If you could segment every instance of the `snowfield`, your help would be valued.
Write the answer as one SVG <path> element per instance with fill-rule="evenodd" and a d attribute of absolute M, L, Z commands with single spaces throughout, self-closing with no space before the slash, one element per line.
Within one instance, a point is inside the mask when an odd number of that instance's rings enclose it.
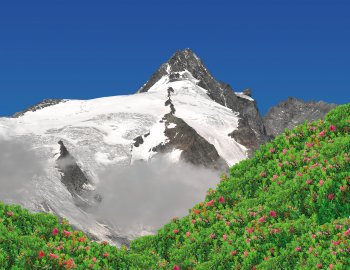
<path fill-rule="evenodd" d="M 170 108 L 164 104 L 168 98 L 168 87 L 173 88 L 171 99 L 176 111 L 175 116 L 182 119 L 207 141 L 214 145 L 221 157 L 226 161 L 228 165 L 232 165 L 247 157 L 247 149 L 227 135 L 238 127 L 239 114 L 215 102 L 207 96 L 207 91 L 197 85 L 198 81 L 189 72 L 185 71 L 181 74 L 182 79 L 178 81 L 170 81 L 167 75 L 162 78 L 147 92 L 130 95 L 101 98 L 90 100 L 66 100 L 58 104 L 40 109 L 34 112 L 29 111 L 19 118 L 0 118 L 0 140 L 9 140 L 13 139 L 25 141 L 38 153 L 40 159 L 45 160 L 45 173 L 39 176 L 33 176 L 30 183 L 31 188 L 26 190 L 20 198 L 7 198 L 11 202 L 20 203 L 34 211 L 48 211 L 69 219 L 72 224 L 80 229 L 84 230 L 102 240 L 106 240 L 118 244 L 118 241 L 111 239 L 111 226 L 114 233 L 127 238 L 133 238 L 140 235 L 150 233 L 156 229 L 143 223 L 136 229 L 129 231 L 125 228 L 119 228 L 117 224 L 107 226 L 108 220 L 98 220 L 94 214 L 76 205 L 70 194 L 60 180 L 60 174 L 55 166 L 55 162 L 59 154 L 58 140 L 62 140 L 70 153 L 75 157 L 79 165 L 91 181 L 91 186 L 85 188 L 92 191 L 97 186 L 103 184 L 100 172 L 112 168 L 123 168 L 131 165 L 138 160 L 152 160 L 156 153 L 149 150 L 169 139 L 164 135 L 165 124 L 160 121 L 165 114 L 169 113 Z M 171 162 L 178 162 L 182 151 L 174 148 L 167 156 Z M 149 133 L 139 147 L 133 147 L 135 138 Z M 186 214 L 188 208 L 192 206 L 192 201 L 180 209 L 176 209 L 175 213 Z M 207 188 L 213 184 L 205 183 L 200 189 L 203 198 Z M 252 99 L 240 93 L 239 96 L 248 99 Z M 167 128 L 177 128 L 174 123 Z M 192 188 L 198 188 L 195 184 L 191 183 Z M 169 220 L 173 214 L 169 213 Z"/>

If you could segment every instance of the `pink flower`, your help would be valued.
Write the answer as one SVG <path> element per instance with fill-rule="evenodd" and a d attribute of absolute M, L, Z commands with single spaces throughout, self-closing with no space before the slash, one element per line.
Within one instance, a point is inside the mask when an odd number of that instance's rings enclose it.
<path fill-rule="evenodd" d="M 105 252 L 103 255 L 103 257 L 107 258 L 109 256 L 108 252 Z"/>
<path fill-rule="evenodd" d="M 319 182 L 319 184 L 321 187 L 324 183 L 325 182 L 321 179 Z"/>
<path fill-rule="evenodd" d="M 331 241 L 334 246 L 338 246 L 340 244 L 340 240 L 336 241 L 332 241 L 334 240 Z"/>
<path fill-rule="evenodd" d="M 310 253 L 314 250 L 313 249 L 312 247 L 309 247 L 309 251 Z"/>
<path fill-rule="evenodd" d="M 72 235 L 72 233 L 68 231 L 64 230 L 64 236 L 68 237 Z"/>
<path fill-rule="evenodd" d="M 97 258 L 95 257 L 93 257 L 92 260 L 95 264 L 97 260 Z"/>
<path fill-rule="evenodd" d="M 246 257 L 250 254 L 249 253 L 248 251 L 244 251 L 244 257 Z"/>
<path fill-rule="evenodd" d="M 237 253 L 237 251 L 235 250 L 230 252 L 232 256 L 235 256 Z"/>
<path fill-rule="evenodd" d="M 51 253 L 50 252 L 49 257 L 52 259 L 58 259 L 58 255 Z"/>
<path fill-rule="evenodd" d="M 307 181 L 306 179 L 306 184 L 308 184 L 308 185 L 312 184 L 312 180 L 308 179 Z"/>
<path fill-rule="evenodd" d="M 180 270 L 180 267 L 178 265 L 174 265 L 173 270 Z"/>
<path fill-rule="evenodd" d="M 230 226 L 230 222 L 228 220 L 226 223 L 226 226 Z"/>
<path fill-rule="evenodd" d="M 52 231 L 52 235 L 54 236 L 58 234 L 58 232 L 59 232 L 57 228 L 54 228 Z"/>
<path fill-rule="evenodd" d="M 270 148 L 269 151 L 270 153 L 274 153 L 275 151 L 275 149 L 274 148 Z"/>
<path fill-rule="evenodd" d="M 12 211 L 8 211 L 7 214 L 8 217 L 12 217 L 14 213 Z"/>
<path fill-rule="evenodd" d="M 254 228 L 246 228 L 246 231 L 251 234 L 252 233 L 254 232 Z"/>
<path fill-rule="evenodd" d="M 274 217 L 273 218 L 277 216 L 276 212 L 272 210 L 270 212 L 270 217 Z"/>
<path fill-rule="evenodd" d="M 273 180 L 277 179 L 279 177 L 276 175 L 277 174 L 273 175 Z"/>
<path fill-rule="evenodd" d="M 300 252 L 301 251 L 301 247 L 296 247 L 295 250 L 296 252 Z"/>
<path fill-rule="evenodd" d="M 341 192 L 344 192 L 346 190 L 346 186 L 341 186 L 340 189 Z"/>
<path fill-rule="evenodd" d="M 215 234 L 210 234 L 210 239 L 213 239 L 217 236 Z"/>
<path fill-rule="evenodd" d="M 223 196 L 220 196 L 219 198 L 219 202 L 223 204 L 225 203 L 225 200 Z"/>
<path fill-rule="evenodd" d="M 256 212 L 250 212 L 249 215 L 254 217 L 258 214 Z"/>
<path fill-rule="evenodd" d="M 188 230 L 185 235 L 187 236 L 185 237 L 189 237 L 191 234 Z"/>
<path fill-rule="evenodd" d="M 264 216 L 258 219 L 259 224 L 260 223 L 262 223 L 266 221 L 266 217 Z"/>
<path fill-rule="evenodd" d="M 333 125 L 332 124 L 329 128 L 331 132 L 332 130 L 332 132 L 336 131 L 336 127 Z"/>
<path fill-rule="evenodd" d="M 40 259 L 44 257 L 45 255 L 45 253 L 41 250 L 38 255 L 39 260 Z"/>
<path fill-rule="evenodd" d="M 288 153 L 287 152 L 287 149 L 283 149 L 282 152 L 284 154 Z"/>
<path fill-rule="evenodd" d="M 322 130 L 318 135 L 318 137 L 324 137 L 325 135 L 325 130 Z"/>
<path fill-rule="evenodd" d="M 329 268 L 331 270 L 334 268 L 334 265 L 332 264 L 331 265 L 330 263 Z"/>
<path fill-rule="evenodd" d="M 227 239 L 227 235 L 225 233 L 223 236 L 223 240 L 226 240 Z"/>
<path fill-rule="evenodd" d="M 305 143 L 308 148 L 312 148 L 313 147 L 313 143 L 311 142 L 309 143 L 307 142 Z"/>
<path fill-rule="evenodd" d="M 318 263 L 320 264 L 316 264 L 316 268 L 321 269 L 322 268 L 322 264 Z"/>
<path fill-rule="evenodd" d="M 264 172 L 262 172 L 258 175 L 261 177 L 262 177 L 266 176 L 266 173 Z"/>
<path fill-rule="evenodd" d="M 300 177 L 304 176 L 303 175 L 302 173 L 298 172 L 297 171 L 297 175 Z"/>
<path fill-rule="evenodd" d="M 344 236 L 350 236 L 350 228 L 344 232 Z"/>
<path fill-rule="evenodd" d="M 214 200 L 210 200 L 210 201 L 206 203 L 206 207 L 207 205 L 208 207 L 213 206 L 213 205 L 215 201 Z"/>
<path fill-rule="evenodd" d="M 327 198 L 329 199 L 327 200 L 332 200 L 336 197 L 335 196 L 334 194 L 329 194 Z"/>
<path fill-rule="evenodd" d="M 173 232 L 175 234 L 179 233 L 179 230 L 178 229 L 174 229 Z"/>

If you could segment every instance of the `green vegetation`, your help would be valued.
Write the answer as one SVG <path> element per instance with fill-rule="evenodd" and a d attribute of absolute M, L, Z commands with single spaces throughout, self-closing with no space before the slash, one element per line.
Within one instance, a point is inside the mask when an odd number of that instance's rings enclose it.
<path fill-rule="evenodd" d="M 324 120 L 302 125 L 280 136 L 260 148 L 253 158 L 241 162 L 231 168 L 229 176 L 223 176 L 216 190 L 209 190 L 205 202 L 196 205 L 187 216 L 181 219 L 175 218 L 155 235 L 140 238 L 132 242 L 129 250 L 125 248 L 120 249 L 90 241 L 82 232 L 74 232 L 66 222 L 59 223 L 55 217 L 47 214 L 31 214 L 17 206 L 0 204 L 0 265 L 5 269 L 188 269 L 350 269 L 350 104 L 340 106 L 329 113 Z"/>

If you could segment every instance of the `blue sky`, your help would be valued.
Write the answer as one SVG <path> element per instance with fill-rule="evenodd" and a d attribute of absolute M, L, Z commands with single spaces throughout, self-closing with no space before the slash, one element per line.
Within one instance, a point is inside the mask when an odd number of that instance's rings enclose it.
<path fill-rule="evenodd" d="M 152 0 L 84 1 L 14 1 L 0 2 L 0 115 L 10 115 L 46 98 L 73 98 L 86 99 L 105 96 L 133 93 L 149 78 L 151 74 L 177 50 L 189 47 L 194 50 L 217 79 L 229 83 L 237 92 L 250 87 L 262 113 L 266 112 L 269 107 L 290 96 L 311 100 L 322 100 L 338 103 L 350 102 L 350 0 L 293 0 L 197 1 L 193 0 L 161 1 Z"/>

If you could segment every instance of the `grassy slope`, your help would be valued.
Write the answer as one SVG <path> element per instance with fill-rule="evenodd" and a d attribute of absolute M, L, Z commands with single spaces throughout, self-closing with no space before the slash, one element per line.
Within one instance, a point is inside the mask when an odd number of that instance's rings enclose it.
<path fill-rule="evenodd" d="M 62 269 L 66 268 L 95 269 L 199 269 L 350 269 L 350 104 L 338 107 L 327 115 L 326 120 L 303 125 L 278 137 L 273 141 L 261 147 L 252 159 L 243 161 L 231 168 L 230 176 L 223 177 L 216 190 L 210 190 L 205 201 L 195 206 L 185 218 L 173 220 L 154 236 L 143 237 L 132 242 L 130 250 L 122 249 L 118 250 L 111 246 L 92 242 L 80 232 L 65 235 L 64 230 L 72 231 L 67 223 L 59 224 L 54 216 L 43 214 L 31 214 L 17 206 L 0 205 L 0 265 L 5 269 L 27 269 Z M 55 228 L 59 232 L 55 235 L 51 232 Z"/>

